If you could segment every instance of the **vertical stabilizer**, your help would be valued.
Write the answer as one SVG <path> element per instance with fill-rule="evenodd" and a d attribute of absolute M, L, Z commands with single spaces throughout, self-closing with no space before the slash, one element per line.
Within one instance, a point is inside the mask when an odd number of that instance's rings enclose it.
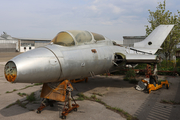
<path fill-rule="evenodd" d="M 152 31 L 152 33 L 144 40 L 140 42 L 134 43 L 134 48 L 143 49 L 143 48 L 147 49 L 151 50 L 149 49 L 154 49 L 152 50 L 153 52 L 152 51 L 153 55 L 159 48 L 160 50 L 160 47 L 168 35 L 172 29 L 174 25 L 158 25 L 160 26 L 156 27 L 156 29 Z"/>

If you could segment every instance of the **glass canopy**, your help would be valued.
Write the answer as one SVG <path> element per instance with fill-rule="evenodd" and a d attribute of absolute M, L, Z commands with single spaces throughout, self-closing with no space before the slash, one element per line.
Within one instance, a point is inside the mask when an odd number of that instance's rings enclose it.
<path fill-rule="evenodd" d="M 58 34 L 57 35 L 51 42 L 54 42 L 52 43 L 64 46 L 75 46 L 77 44 L 81 44 L 91 42 L 93 40 L 99 41 L 100 40 L 105 40 L 104 36 L 101 35 L 96 33 L 91 33 L 87 31 L 71 30 L 69 31 L 65 31 L 61 32 Z"/>

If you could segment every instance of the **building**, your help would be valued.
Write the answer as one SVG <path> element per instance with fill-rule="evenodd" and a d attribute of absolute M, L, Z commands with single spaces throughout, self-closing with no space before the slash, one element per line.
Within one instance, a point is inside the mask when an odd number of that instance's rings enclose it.
<path fill-rule="evenodd" d="M 3 32 L 3 33 L 0 37 L 0 52 L 24 52 L 40 47 L 44 46 L 50 43 L 51 39 L 43 39 L 27 38 L 18 38 L 12 37 L 5 32 Z"/>
<path fill-rule="evenodd" d="M 134 43 L 139 42 L 145 39 L 147 37 L 145 36 L 123 36 L 123 45 L 129 47 L 134 47 Z"/>
<path fill-rule="evenodd" d="M 15 38 L 13 38 L 5 32 L 3 32 L 3 33 L 0 37 L 0 52 L 15 52 L 19 51 L 20 48 L 19 47 L 20 40 L 19 40 Z"/>
<path fill-rule="evenodd" d="M 20 40 L 20 52 L 25 52 L 36 48 L 44 46 L 50 43 L 51 40 L 49 39 L 36 39 L 32 38 L 34 39 L 30 38 L 19 38 Z"/>

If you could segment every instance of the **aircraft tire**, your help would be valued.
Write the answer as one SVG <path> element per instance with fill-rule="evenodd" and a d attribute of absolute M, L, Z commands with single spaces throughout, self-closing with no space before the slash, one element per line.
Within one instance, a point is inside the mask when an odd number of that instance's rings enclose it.
<path fill-rule="evenodd" d="M 62 116 L 62 119 L 66 119 L 66 116 Z"/>
<path fill-rule="evenodd" d="M 40 114 L 42 112 L 40 111 L 38 109 L 36 113 Z"/>
<path fill-rule="evenodd" d="M 72 109 L 75 111 L 77 111 L 77 108 Z"/>
<path fill-rule="evenodd" d="M 166 89 L 169 89 L 169 85 L 166 85 Z"/>

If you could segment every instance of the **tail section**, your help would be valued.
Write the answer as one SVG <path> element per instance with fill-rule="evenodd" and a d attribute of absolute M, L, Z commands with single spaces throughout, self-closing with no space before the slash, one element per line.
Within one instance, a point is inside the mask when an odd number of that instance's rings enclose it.
<path fill-rule="evenodd" d="M 174 25 L 159 25 L 146 39 L 140 42 L 134 43 L 134 48 L 139 49 L 137 50 L 141 50 L 145 52 L 149 52 L 153 54 L 155 54 L 158 49 L 160 49 L 160 47 L 168 35 L 172 29 Z"/>

